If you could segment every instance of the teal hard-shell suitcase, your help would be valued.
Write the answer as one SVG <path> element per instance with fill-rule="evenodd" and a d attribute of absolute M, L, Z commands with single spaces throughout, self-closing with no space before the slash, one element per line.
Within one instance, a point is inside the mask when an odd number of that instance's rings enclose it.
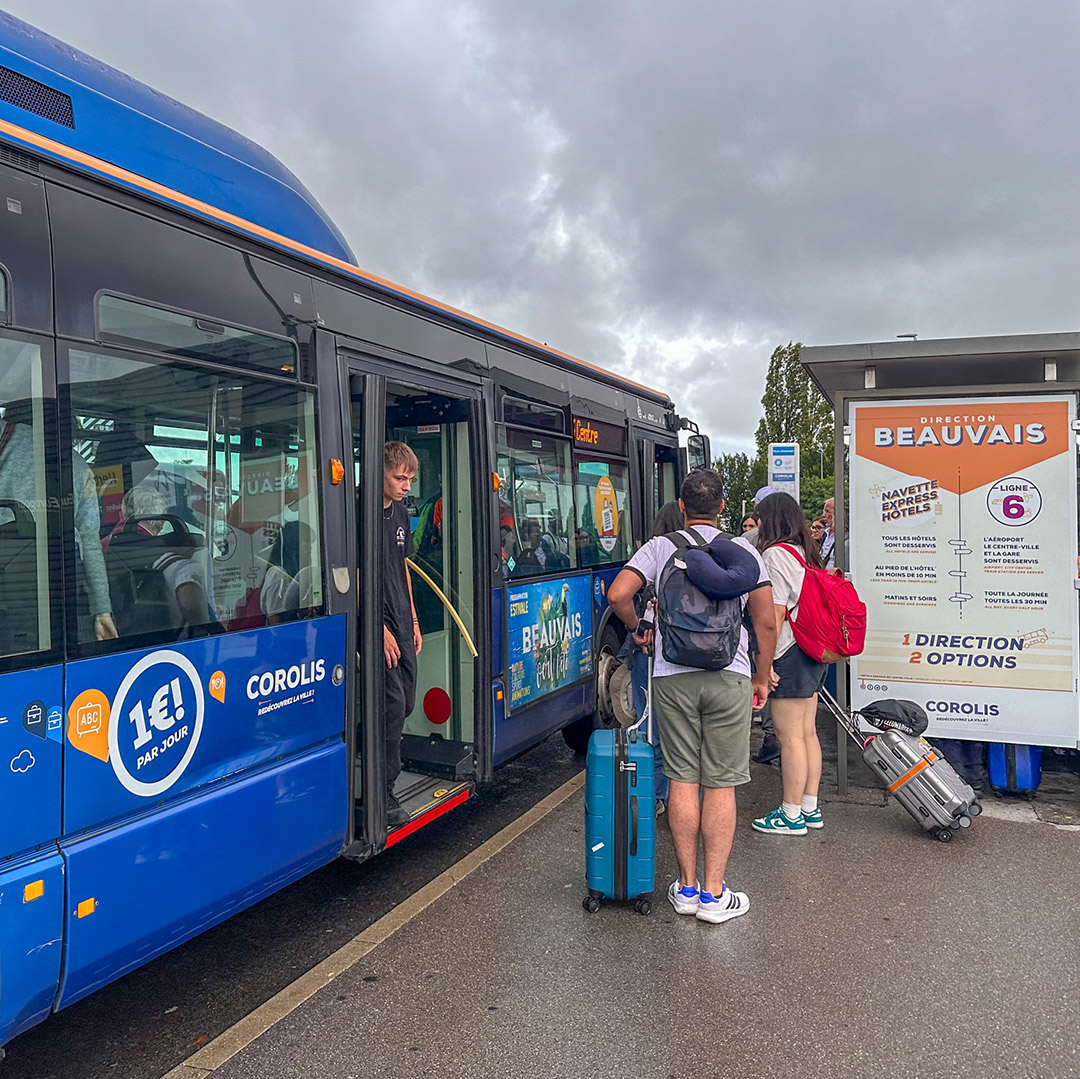
<path fill-rule="evenodd" d="M 635 900 L 634 907 L 641 915 L 650 913 L 655 874 L 655 817 L 654 750 L 637 729 L 596 729 L 590 738 L 586 766 L 586 876 L 589 893 L 582 903 L 588 912 L 598 911 L 601 899 Z"/>

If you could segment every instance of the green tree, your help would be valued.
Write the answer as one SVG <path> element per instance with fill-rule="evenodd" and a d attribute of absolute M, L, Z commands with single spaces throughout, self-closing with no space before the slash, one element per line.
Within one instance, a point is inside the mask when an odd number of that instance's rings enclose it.
<path fill-rule="evenodd" d="M 809 521 L 821 516 L 825 500 L 834 496 L 834 487 L 833 478 L 831 474 L 822 479 L 816 473 L 809 477 L 804 472 L 800 478 L 800 502 Z"/>
<path fill-rule="evenodd" d="M 741 534 L 741 508 L 744 502 L 748 507 L 757 488 L 754 484 L 753 473 L 754 467 L 748 455 L 744 453 L 730 453 L 720 455 L 714 462 L 714 467 L 721 477 L 724 485 L 725 508 L 722 514 L 722 520 L 727 530 L 737 534 Z"/>
<path fill-rule="evenodd" d="M 762 402 L 763 414 L 756 432 L 758 458 L 764 463 L 769 443 L 777 442 L 798 442 L 800 447 L 800 486 L 807 494 L 814 485 L 808 480 L 833 477 L 833 412 L 827 401 L 815 384 L 811 382 L 799 360 L 801 342 L 790 343 L 785 346 L 778 346 L 771 355 Z M 820 504 L 811 504 L 804 496 L 802 500 L 809 512 L 820 511 Z"/>

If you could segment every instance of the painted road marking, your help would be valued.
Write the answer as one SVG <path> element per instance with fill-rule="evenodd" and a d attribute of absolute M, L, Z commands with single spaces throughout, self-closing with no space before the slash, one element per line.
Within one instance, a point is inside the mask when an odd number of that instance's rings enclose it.
<path fill-rule="evenodd" d="M 167 1073 L 161 1079 L 204 1079 L 373 950 L 583 787 L 586 774 L 582 771 L 456 863 L 329 956 Z"/>

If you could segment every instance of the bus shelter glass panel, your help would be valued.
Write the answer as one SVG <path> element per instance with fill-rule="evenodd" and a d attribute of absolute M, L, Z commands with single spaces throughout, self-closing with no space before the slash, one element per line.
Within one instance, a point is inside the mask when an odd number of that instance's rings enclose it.
<path fill-rule="evenodd" d="M 503 572 L 510 579 L 577 568 L 578 558 L 573 539 L 576 525 L 569 443 L 562 439 L 504 426 L 499 432 L 497 470 L 500 479 L 499 500 L 499 517 Z"/>
<path fill-rule="evenodd" d="M 317 612 L 324 603 L 317 499 L 314 394 L 292 386 L 171 363 L 157 363 L 87 351 L 69 351 L 71 462 L 78 546 L 72 599 L 77 619 L 77 642 L 82 645 L 119 638 L 126 645 L 161 642 L 280 623 Z"/>
<path fill-rule="evenodd" d="M 576 454 L 574 498 L 576 521 L 574 543 L 581 566 L 589 566 L 625 561 L 630 555 L 632 545 L 628 465 L 600 458 L 589 459 Z"/>
<path fill-rule="evenodd" d="M 2 339 L 0 343 L 0 540 L 0 656 L 8 657 L 51 649 L 49 530 L 51 515 L 55 514 L 47 482 L 45 402 L 42 391 L 41 350 L 34 344 Z M 83 500 L 76 505 L 76 524 L 89 531 L 88 540 L 96 540 Z"/>

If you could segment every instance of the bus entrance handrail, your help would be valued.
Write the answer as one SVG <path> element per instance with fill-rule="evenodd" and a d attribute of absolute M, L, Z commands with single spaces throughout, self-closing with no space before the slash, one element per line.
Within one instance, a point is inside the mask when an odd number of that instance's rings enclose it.
<path fill-rule="evenodd" d="M 433 579 L 410 558 L 405 560 L 412 570 L 416 571 L 435 593 L 451 616 L 459 630 L 473 658 L 478 658 L 478 651 L 467 629 L 455 608 Z"/>

